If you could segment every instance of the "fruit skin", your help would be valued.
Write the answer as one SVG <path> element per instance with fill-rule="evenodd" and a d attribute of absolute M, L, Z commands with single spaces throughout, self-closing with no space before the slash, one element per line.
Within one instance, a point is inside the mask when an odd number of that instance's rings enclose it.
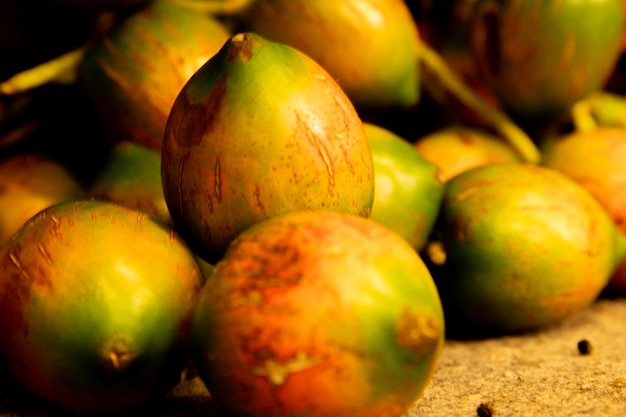
<path fill-rule="evenodd" d="M 73 200 L 83 195 L 83 185 L 67 168 L 64 164 L 45 154 L 34 151 L 25 151 L 6 155 L 0 161 L 0 245 L 7 241 L 29 219 L 43 209 L 56 204 Z"/>
<path fill-rule="evenodd" d="M 372 155 L 362 122 L 348 98 L 328 73 L 314 61 L 291 47 L 272 42 L 252 33 L 241 33 L 232 37 L 217 54 L 186 83 L 172 108 L 163 140 L 161 173 L 165 198 L 172 218 L 176 227 L 199 255 L 209 262 L 219 259 L 232 239 L 243 230 L 257 222 L 289 211 L 320 208 L 369 216 L 374 198 L 374 177 Z"/>
<path fill-rule="evenodd" d="M 493 163 L 510 162 L 521 162 L 519 155 L 507 144 L 501 139 L 485 130 L 470 126 L 453 124 L 443 127 L 417 139 L 413 145 L 420 155 L 438 167 L 440 176 L 444 182 L 457 175 L 472 168 Z"/>
<path fill-rule="evenodd" d="M 304 52 L 323 66 L 335 78 L 357 108 L 378 109 L 392 107 L 409 107 L 418 103 L 420 95 L 420 72 L 418 54 L 420 40 L 418 28 L 404 0 L 348 0 L 338 1 L 316 0 L 263 0 L 255 2 L 245 16 L 245 21 L 250 30 L 270 40 L 290 45 Z"/>
<path fill-rule="evenodd" d="M 438 281 L 447 318 L 480 329 L 488 329 L 498 332 L 519 332 L 535 330 L 558 323 L 578 313 L 591 304 L 605 287 L 611 275 L 624 256 L 625 242 L 612 220 L 595 198 L 580 185 L 556 170 L 530 164 L 504 163 L 478 167 L 452 178 L 448 183 L 442 206 L 443 236 L 447 271 L 442 281 Z"/>
<path fill-rule="evenodd" d="M 506 109 L 526 124 L 545 123 L 563 115 L 576 101 L 601 88 L 610 76 L 620 54 L 624 20 L 622 0 L 483 0 L 478 7 L 472 24 L 470 41 L 473 53 L 486 84 L 490 87 Z"/>
<path fill-rule="evenodd" d="M 626 127 L 602 127 L 586 132 L 574 132 L 561 137 L 553 142 L 543 150 L 541 164 L 547 167 L 561 172 L 574 180 L 594 195 L 613 219 L 623 235 L 626 236 L 626 196 L 624 192 L 626 185 L 626 167 L 623 163 L 626 159 Z M 617 292 L 626 293 L 626 258 L 620 265 L 612 276 L 608 284 L 608 288 Z"/>
<path fill-rule="evenodd" d="M 436 165 L 422 157 L 408 141 L 383 127 L 369 123 L 363 123 L 368 137 L 373 158 L 375 177 L 375 189 L 374 202 L 370 218 L 390 228 L 403 237 L 418 251 L 424 246 L 436 221 L 445 187 Z"/>
<path fill-rule="evenodd" d="M 397 234 L 369 219 L 344 213 L 317 211 L 300 211 L 278 216 L 253 226 L 238 236 L 207 282 L 196 305 L 192 326 L 192 352 L 199 373 L 215 401 L 233 416 L 275 417 L 289 415 L 307 417 L 402 416 L 419 397 L 429 382 L 437 363 L 444 341 L 443 313 L 436 287 L 425 265 L 412 247 Z"/>
<path fill-rule="evenodd" d="M 113 413 L 141 406 L 162 396 L 179 382 L 181 373 L 189 358 L 188 342 L 191 313 L 203 282 L 202 274 L 193 255 L 174 231 L 163 223 L 150 220 L 146 215 L 114 204 L 92 200 L 85 200 L 61 204 L 45 209 L 23 226 L 0 250 L 0 352 L 19 383 L 44 400 L 73 412 Z"/>
<path fill-rule="evenodd" d="M 77 83 L 88 104 L 92 106 L 96 121 L 104 130 L 107 137 L 113 142 L 128 140 L 159 150 L 170 109 L 180 90 L 189 77 L 218 51 L 230 36 L 229 30 L 213 16 L 186 9 L 166 1 L 156 1 L 135 11 L 108 31 L 106 35 L 89 47 L 78 69 Z"/>
<path fill-rule="evenodd" d="M 163 193 L 160 171 L 161 171 L 161 153 L 157 150 L 126 139 L 115 144 L 96 175 L 87 188 L 87 194 L 94 198 L 113 202 L 145 213 L 158 218 L 172 225 L 172 222 Z"/>

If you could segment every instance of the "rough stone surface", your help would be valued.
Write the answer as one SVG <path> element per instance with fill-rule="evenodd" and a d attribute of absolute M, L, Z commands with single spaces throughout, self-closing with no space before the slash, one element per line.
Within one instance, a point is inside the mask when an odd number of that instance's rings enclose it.
<path fill-rule="evenodd" d="M 623 356 L 626 351 L 626 300 L 605 299 L 598 301 L 588 310 L 557 327 L 521 336 L 511 336 L 471 341 L 447 340 L 437 371 L 422 397 L 408 416 L 412 417 L 433 416 L 465 417 L 489 415 L 478 413 L 478 407 L 488 408 L 494 416 L 502 417 L 507 416 L 523 417 L 528 416 L 626 416 L 626 361 Z M 578 343 L 585 340 L 592 346 L 590 354 L 580 354 Z"/>

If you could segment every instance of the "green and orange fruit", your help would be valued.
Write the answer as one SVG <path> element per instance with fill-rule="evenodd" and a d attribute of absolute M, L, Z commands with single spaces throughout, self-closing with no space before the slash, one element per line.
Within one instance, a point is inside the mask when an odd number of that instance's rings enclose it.
<path fill-rule="evenodd" d="M 558 138 L 543 150 L 541 165 L 559 171 L 583 186 L 599 201 L 614 221 L 622 234 L 626 236 L 626 195 L 624 191 L 626 187 L 626 166 L 624 162 L 626 158 L 626 127 L 610 126 L 612 127 L 601 127 L 588 131 L 576 131 Z M 609 289 L 622 293 L 626 293 L 626 260 L 624 260 L 612 276 L 608 284 Z"/>
<path fill-rule="evenodd" d="M 83 195 L 83 185 L 62 162 L 44 153 L 33 151 L 23 151 L 5 155 L 0 160 L 0 245 L 7 241 L 21 226 L 40 211 L 53 205 L 73 200 Z"/>
<path fill-rule="evenodd" d="M 578 183 L 556 170 L 531 164 L 502 163 L 481 166 L 457 175 L 448 182 L 442 206 L 443 242 L 446 254 L 446 273 L 438 283 L 448 318 L 468 328 L 501 332 L 519 332 L 536 330 L 562 322 L 591 305 L 606 286 L 612 274 L 623 259 L 626 248 L 624 238 L 607 212 L 593 196 Z"/>
<path fill-rule="evenodd" d="M 317 0 L 263 0 L 252 2 L 251 7 L 244 13 L 245 23 L 250 30 L 270 40 L 289 45 L 307 54 L 323 66 L 339 84 L 358 109 L 382 109 L 414 106 L 420 97 L 420 76 L 419 55 L 420 37 L 418 28 L 405 1 L 401 0 L 347 0 L 339 1 Z"/>
<path fill-rule="evenodd" d="M 374 202 L 370 218 L 390 228 L 403 237 L 418 251 L 424 247 L 433 228 L 438 215 L 445 188 L 444 182 L 436 165 L 423 157 L 410 142 L 387 129 L 371 123 L 364 123 L 373 157 L 375 178 Z"/>
<path fill-rule="evenodd" d="M 519 154 L 500 137 L 493 133 L 482 128 L 467 125 L 451 124 L 429 133 L 417 139 L 413 144 L 415 148 L 422 157 L 436 166 L 439 171 L 439 175 L 444 182 L 463 172 L 476 167 L 496 163 L 521 162 L 522 160 Z"/>
<path fill-rule="evenodd" d="M 121 19 L 99 39 L 89 46 L 79 67 L 77 84 L 87 103 L 93 110 L 96 122 L 104 132 L 106 137 L 113 142 L 128 140 L 159 150 L 170 109 L 181 88 L 192 74 L 218 51 L 231 34 L 223 23 L 213 16 L 182 7 L 171 1 L 153 1 Z"/>
<path fill-rule="evenodd" d="M 149 214 L 169 223 L 172 223 L 163 193 L 161 178 L 161 153 L 156 149 L 128 140 L 123 140 L 113 145 L 102 165 L 88 185 L 86 192 L 89 197 L 112 202 Z"/>
<path fill-rule="evenodd" d="M 198 70 L 183 87 L 171 110 L 163 141 L 161 169 L 165 199 L 176 228 L 204 259 L 210 262 L 220 258 L 233 238 L 251 225 L 279 214 L 304 209 L 326 209 L 369 216 L 374 199 L 374 176 L 371 150 L 362 122 L 350 100 L 328 72 L 305 54 L 289 46 L 269 41 L 255 33 L 239 33 L 231 38 L 216 55 Z"/>
<path fill-rule="evenodd" d="M 300 211 L 281 215 L 257 224 L 240 234 L 216 266 L 197 303 L 191 328 L 193 355 L 199 373 L 215 401 L 230 415 L 264 417 L 295 415 L 306 417 L 402 416 L 421 395 L 431 379 L 444 343 L 443 313 L 437 289 L 427 268 L 416 252 L 402 237 L 374 221 L 354 215 L 329 211 Z"/>
<path fill-rule="evenodd" d="M 624 29 L 623 0 L 482 0 L 477 7 L 470 30 L 470 40 L 474 57 L 478 65 L 481 76 L 507 110 L 520 120 L 529 125 L 546 123 L 564 115 L 575 102 L 602 88 L 614 69 L 621 52 Z"/>
<path fill-rule="evenodd" d="M 39 398 L 68 411 L 80 413 L 113 413 L 127 411 L 147 404 L 163 396 L 180 381 L 181 373 L 189 360 L 189 328 L 192 311 L 204 280 L 194 255 L 173 229 L 141 213 L 116 204 L 94 200 L 65 203 L 49 207 L 28 221 L 0 250 L 0 356 L 20 384 Z"/>

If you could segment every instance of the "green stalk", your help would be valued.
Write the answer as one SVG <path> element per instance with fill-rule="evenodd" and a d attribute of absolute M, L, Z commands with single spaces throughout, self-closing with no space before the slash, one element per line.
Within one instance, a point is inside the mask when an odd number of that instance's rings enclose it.
<path fill-rule="evenodd" d="M 69 84 L 73 83 L 77 74 L 77 68 L 85 52 L 86 47 L 80 47 L 36 66 L 20 72 L 14 75 L 0 84 L 0 94 L 7 95 L 16 95 L 50 83 Z"/>
<path fill-rule="evenodd" d="M 587 99 L 583 99 L 576 102 L 573 106 L 571 110 L 572 118 L 576 132 L 589 132 L 595 130 L 598 126 L 593 115 L 591 102 Z"/>
<path fill-rule="evenodd" d="M 589 106 L 589 110 L 594 120 L 598 125 L 609 126 L 626 127 L 626 97 L 622 95 L 606 91 L 597 91 L 585 99 Z"/>
<path fill-rule="evenodd" d="M 0 83 L 0 95 L 4 95 L 11 96 L 26 92 L 50 83 L 54 83 L 66 85 L 70 85 L 75 82 L 77 75 L 78 67 L 85 53 L 94 41 L 106 35 L 118 20 L 118 16 L 111 12 L 102 12 L 98 17 L 89 40 L 82 45 L 42 63 L 39 63 L 35 66 L 20 72 Z"/>
<path fill-rule="evenodd" d="M 471 108 L 481 117 L 491 124 L 519 155 L 525 162 L 538 163 L 540 159 L 540 152 L 532 139 L 503 112 L 483 99 L 464 83 L 460 77 L 453 71 L 435 50 L 422 41 L 419 56 L 422 63 L 439 79 L 440 83 L 460 101 Z"/>

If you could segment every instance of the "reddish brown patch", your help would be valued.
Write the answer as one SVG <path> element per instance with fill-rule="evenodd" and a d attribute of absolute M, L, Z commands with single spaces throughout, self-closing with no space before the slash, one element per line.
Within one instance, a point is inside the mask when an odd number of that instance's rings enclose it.
<path fill-rule="evenodd" d="M 440 341 L 440 337 L 443 330 L 438 320 L 434 317 L 419 313 L 415 314 L 405 307 L 402 311 L 396 323 L 396 340 L 399 345 L 414 351 L 421 361 L 435 350 L 437 345 Z"/>
<path fill-rule="evenodd" d="M 2 282 L 0 282 L 0 335 L 3 340 L 8 340 L 19 335 L 26 336 L 29 331 L 29 326 L 24 314 L 24 308 L 28 303 L 32 286 L 32 278 L 30 274 L 26 273 L 21 264 L 17 260 L 17 265 L 11 258 L 11 253 L 5 251 L 2 255 L 2 263 L 3 273 Z"/>
<path fill-rule="evenodd" d="M 238 55 L 243 62 L 247 62 L 251 58 L 252 54 L 252 42 L 246 34 L 242 33 L 234 36 L 231 40 L 230 46 L 226 60 L 226 62 L 230 62 L 234 60 Z"/>
<path fill-rule="evenodd" d="M 302 247 L 307 242 L 301 242 L 299 237 L 292 229 L 287 229 L 277 236 L 274 240 L 263 245 L 259 245 L 253 241 L 240 239 L 233 244 L 233 248 L 245 246 L 246 252 L 251 256 L 238 258 L 237 262 L 231 261 L 242 274 L 261 278 L 253 281 L 254 289 L 277 286 L 292 285 L 298 285 L 307 268 Z"/>
<path fill-rule="evenodd" d="M 227 88 L 226 77 L 223 76 L 217 80 L 211 89 L 210 92 L 201 104 L 192 104 L 182 94 L 180 99 L 176 104 L 176 110 L 173 114 L 173 119 L 171 123 L 173 133 L 176 140 L 181 147 L 190 147 L 198 144 L 202 142 L 204 136 L 208 135 L 214 131 L 216 126 L 221 109 L 223 100 L 227 92 Z"/>
<path fill-rule="evenodd" d="M 469 146 L 473 146 L 474 145 L 474 141 L 472 139 L 471 135 L 470 135 L 465 132 L 459 132 L 458 135 L 459 141 L 464 144 Z"/>

